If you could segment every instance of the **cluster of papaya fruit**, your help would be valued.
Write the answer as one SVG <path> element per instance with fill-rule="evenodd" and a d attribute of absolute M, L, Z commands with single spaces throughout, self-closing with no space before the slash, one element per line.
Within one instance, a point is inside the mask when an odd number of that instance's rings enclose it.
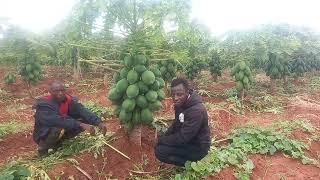
<path fill-rule="evenodd" d="M 41 65 L 37 62 L 29 62 L 22 66 L 21 66 L 20 70 L 20 74 L 23 78 L 25 80 L 33 84 L 37 83 L 42 77 L 42 70 Z"/>
<path fill-rule="evenodd" d="M 15 82 L 16 81 L 16 77 L 15 74 L 14 74 L 11 72 L 10 72 L 6 74 L 4 78 L 5 83 L 7 84 L 11 84 Z"/>
<path fill-rule="evenodd" d="M 193 79 L 202 71 L 200 70 L 204 69 L 207 65 L 208 64 L 203 61 L 197 60 L 193 60 L 191 61 L 187 64 L 185 68 L 186 74 L 189 79 Z"/>
<path fill-rule="evenodd" d="M 165 83 L 162 78 L 160 70 L 156 67 L 149 67 L 149 61 L 145 55 L 139 54 L 137 55 L 128 55 L 124 58 L 123 63 L 124 67 L 120 71 L 115 73 L 113 78 L 114 84 L 111 88 L 108 94 L 108 98 L 116 105 L 115 113 L 119 118 L 121 123 L 125 125 L 129 128 L 131 128 L 135 125 L 144 123 L 145 124 L 150 124 L 153 120 L 153 116 L 152 112 L 160 109 L 162 105 L 161 102 L 165 97 L 165 93 L 163 90 Z"/>
<path fill-rule="evenodd" d="M 177 62 L 172 59 L 168 59 L 170 60 L 165 60 L 158 63 L 158 66 L 160 71 L 162 75 L 162 78 L 166 81 L 170 81 L 176 76 L 177 66 Z"/>
<path fill-rule="evenodd" d="M 253 82 L 252 73 L 249 67 L 244 61 L 239 61 L 231 71 L 231 75 L 234 76 L 235 76 L 236 82 L 236 88 L 238 92 L 242 91 L 244 89 L 249 89 L 250 85 Z"/>

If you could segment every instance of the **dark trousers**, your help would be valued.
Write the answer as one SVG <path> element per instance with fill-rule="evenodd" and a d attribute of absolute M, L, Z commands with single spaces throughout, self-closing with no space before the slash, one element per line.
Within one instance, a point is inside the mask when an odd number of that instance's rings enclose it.
<path fill-rule="evenodd" d="M 155 155 L 157 159 L 165 163 L 177 165 L 175 166 L 184 166 L 185 162 L 189 160 L 190 161 L 196 161 L 200 160 L 207 155 L 208 151 L 203 149 L 198 146 L 192 145 L 188 145 L 170 146 L 161 144 L 157 144 L 155 148 Z"/>
<path fill-rule="evenodd" d="M 76 136 L 84 130 L 80 129 L 76 129 L 65 131 L 62 137 L 60 138 L 61 129 L 53 127 L 54 128 L 50 128 L 48 134 L 45 136 L 41 138 L 38 144 L 38 151 L 40 155 L 45 155 L 47 154 L 49 149 L 53 149 L 55 150 L 61 146 L 63 140 L 72 138 Z"/>

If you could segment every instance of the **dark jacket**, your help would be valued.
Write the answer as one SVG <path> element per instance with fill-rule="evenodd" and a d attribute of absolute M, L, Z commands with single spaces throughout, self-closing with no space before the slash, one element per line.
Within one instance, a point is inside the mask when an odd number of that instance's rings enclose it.
<path fill-rule="evenodd" d="M 207 112 L 203 104 L 200 96 L 196 92 L 192 92 L 188 100 L 179 108 L 175 108 L 175 119 L 173 123 L 169 128 L 164 135 L 159 138 L 159 144 L 173 145 L 174 146 L 190 144 L 199 146 L 203 149 L 208 149 L 210 145 L 211 140 L 210 139 L 210 130 L 208 124 L 208 117 Z M 180 122 L 179 117 L 180 113 L 184 113 L 184 122 Z"/>
<path fill-rule="evenodd" d="M 58 103 L 53 100 L 43 99 L 45 98 L 41 98 L 32 106 L 36 111 L 34 116 L 35 122 L 33 136 L 34 141 L 38 143 L 41 137 L 46 136 L 49 130 L 49 128 L 53 127 L 62 128 L 66 130 L 74 130 L 80 128 L 80 122 L 76 120 L 81 118 L 81 122 L 88 124 L 94 125 L 98 125 L 101 121 L 99 117 L 94 114 L 87 109 L 80 103 L 78 101 L 76 97 L 72 97 L 70 103 L 68 107 L 68 112 L 66 116 L 60 114 L 59 107 Z"/>

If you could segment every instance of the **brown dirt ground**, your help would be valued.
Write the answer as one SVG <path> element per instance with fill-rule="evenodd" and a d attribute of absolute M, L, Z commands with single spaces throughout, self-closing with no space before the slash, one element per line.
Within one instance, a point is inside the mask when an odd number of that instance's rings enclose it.
<path fill-rule="evenodd" d="M 134 168 L 135 165 L 142 165 L 144 171 L 156 171 L 160 166 L 153 153 L 154 136 L 154 132 L 151 128 L 143 127 L 142 145 L 141 147 L 131 143 L 116 119 L 110 119 L 107 123 L 108 129 L 114 132 L 119 138 L 112 143 L 112 145 L 127 155 L 132 158 L 131 162 L 109 148 L 106 148 L 105 156 L 96 159 L 90 154 L 86 153 L 72 157 L 78 160 L 80 167 L 95 179 L 104 178 L 105 176 L 110 178 L 125 179 L 129 177 L 129 170 Z M 264 126 L 280 119 L 294 119 L 301 118 L 308 119 L 315 127 L 320 128 L 320 106 L 317 102 L 320 98 L 320 92 L 311 94 L 300 94 L 299 96 L 289 99 L 282 114 L 262 113 L 258 113 L 247 112 L 243 115 L 236 114 L 226 109 L 214 109 L 208 110 L 210 125 L 212 128 L 211 133 L 218 138 L 222 138 L 235 127 L 244 123 L 249 122 Z M 250 157 L 253 161 L 255 165 L 251 179 L 320 179 L 320 169 L 314 166 L 304 165 L 298 161 L 287 157 L 280 153 L 273 156 L 254 155 Z M 55 77 L 62 79 L 71 85 L 69 92 L 80 97 L 80 101 L 92 100 L 96 101 L 106 106 L 112 105 L 106 98 L 107 88 L 103 85 L 102 76 L 96 75 L 96 79 L 92 81 L 79 82 L 77 83 L 72 80 L 72 74 L 66 68 L 52 67 L 47 67 L 47 74 L 44 80 L 39 83 L 36 87 L 32 87 L 31 91 L 33 95 L 38 96 L 46 93 L 46 85 Z M 32 113 L 31 107 L 12 113 L 6 111 L 8 104 L 13 102 L 20 103 L 30 106 L 33 104 L 34 100 L 28 97 L 27 86 L 19 79 L 15 85 L 5 86 L 1 81 L 0 87 L 9 94 L 1 97 L 6 99 L 8 103 L 0 103 L 0 123 L 11 119 L 15 119 L 27 123 L 33 124 Z M 6 136 L 0 143 L 0 164 L 15 156 L 20 157 L 26 154 L 35 152 L 36 146 L 32 140 L 30 131 L 14 134 Z M 72 177 L 75 179 L 86 179 L 74 166 L 67 162 L 62 162 L 54 166 L 48 171 L 51 177 L 61 176 L 61 179 L 67 179 Z M 229 167 L 224 169 L 216 175 L 208 177 L 207 179 L 235 179 L 233 175 L 233 169 Z M 219 84 L 214 83 L 208 88 L 217 91 L 222 91 L 233 86 L 232 82 L 227 82 L 228 79 L 223 79 L 223 83 Z M 311 156 L 319 159 L 320 149 L 320 141 L 312 143 L 307 153 Z M 164 114 L 169 115 L 173 113 L 171 100 L 167 99 L 164 104 L 165 108 L 156 114 L 158 115 Z M 294 138 L 305 140 L 309 135 L 298 131 L 293 133 Z M 224 98 L 212 98 L 204 97 L 204 101 L 215 103 L 224 101 Z M 9 67 L 0 66 L 0 78 L 2 79 Z M 82 91 L 88 89 L 84 92 L 80 92 L 79 83 L 87 84 L 88 86 L 82 87 Z M 101 171 L 104 163 L 103 176 L 98 176 L 97 171 Z M 259 74 L 258 79 L 265 81 L 265 76 Z M 98 90 L 94 92 L 90 88 Z"/>

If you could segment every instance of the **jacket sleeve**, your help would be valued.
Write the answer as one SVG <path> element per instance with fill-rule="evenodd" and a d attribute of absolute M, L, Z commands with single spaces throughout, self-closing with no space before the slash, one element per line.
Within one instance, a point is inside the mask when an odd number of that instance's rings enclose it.
<path fill-rule="evenodd" d="M 175 128 L 177 124 L 177 120 L 175 118 L 174 121 L 164 134 L 164 136 L 165 136 L 169 135 L 173 133 Z"/>
<path fill-rule="evenodd" d="M 77 119 L 80 118 L 82 122 L 88 124 L 97 126 L 101 121 L 101 119 L 95 114 L 86 108 L 79 102 L 78 101 L 76 97 L 73 97 L 72 100 L 71 104 L 69 108 L 69 112 L 70 116 L 71 116 Z"/>
<path fill-rule="evenodd" d="M 178 122 L 177 118 L 179 117 L 176 115 L 181 113 L 179 112 L 183 111 L 176 108 L 175 109 L 175 114 L 174 118 L 175 117 L 172 124 L 171 125 L 163 135 L 167 136 L 168 135 L 172 134 L 176 128 L 179 122 Z"/>
<path fill-rule="evenodd" d="M 41 124 L 50 127 L 54 127 L 68 129 L 75 129 L 80 128 L 80 124 L 74 119 L 70 117 L 64 117 L 60 115 L 59 114 L 56 110 L 48 105 L 39 105 L 37 108 L 35 116 L 36 120 Z"/>
<path fill-rule="evenodd" d="M 184 122 L 180 130 L 171 134 L 166 136 L 162 136 L 159 140 L 160 145 L 161 144 L 172 145 L 180 145 L 188 143 L 193 138 L 197 135 L 202 124 L 203 114 L 200 112 L 195 110 L 191 110 L 185 114 L 184 118 Z"/>

